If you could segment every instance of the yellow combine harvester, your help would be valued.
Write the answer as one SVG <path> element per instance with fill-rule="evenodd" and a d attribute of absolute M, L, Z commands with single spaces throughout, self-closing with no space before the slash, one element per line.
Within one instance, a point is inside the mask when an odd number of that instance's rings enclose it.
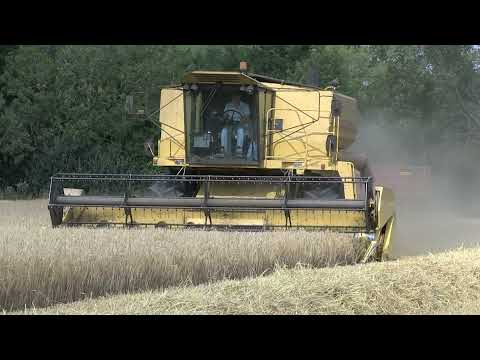
<path fill-rule="evenodd" d="M 344 152 L 356 139 L 359 116 L 356 100 L 336 92 L 334 86 L 322 89 L 245 72 L 194 71 L 186 74 L 181 85 L 161 89 L 160 96 L 158 154 L 154 154 L 153 164 L 159 167 L 159 175 L 110 174 L 57 174 L 50 179 L 49 209 L 53 226 L 64 224 L 118 225 L 129 226 L 152 225 L 159 227 L 184 226 L 190 227 L 262 230 L 293 229 L 325 229 L 349 233 L 365 245 L 364 261 L 385 259 L 389 252 L 395 219 L 393 192 L 374 183 L 366 158 Z"/>

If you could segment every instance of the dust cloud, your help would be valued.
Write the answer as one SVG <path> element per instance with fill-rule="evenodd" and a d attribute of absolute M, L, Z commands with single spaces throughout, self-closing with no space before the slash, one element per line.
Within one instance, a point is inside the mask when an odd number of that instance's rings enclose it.
<path fill-rule="evenodd" d="M 406 127 L 399 126 L 400 122 L 387 126 L 363 119 L 356 142 L 349 150 L 366 154 L 375 177 L 375 184 L 387 186 L 394 190 L 396 198 L 397 221 L 392 252 L 395 257 L 433 253 L 463 246 L 468 247 L 480 245 L 480 194 L 479 190 L 480 176 L 478 161 L 480 154 L 480 145 L 470 145 L 466 144 L 456 145 L 446 140 L 436 139 L 425 140 L 419 132 L 410 130 Z"/>

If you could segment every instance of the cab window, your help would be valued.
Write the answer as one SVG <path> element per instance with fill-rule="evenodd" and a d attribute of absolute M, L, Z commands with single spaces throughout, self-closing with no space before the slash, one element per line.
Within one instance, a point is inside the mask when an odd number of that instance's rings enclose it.
<path fill-rule="evenodd" d="M 218 84 L 206 85 L 191 84 L 184 86 L 185 91 L 186 139 L 188 146 L 188 161 L 193 164 L 209 164 L 214 163 L 237 164 L 258 164 L 258 133 L 259 129 L 258 108 L 258 93 L 253 86 L 227 85 Z"/>

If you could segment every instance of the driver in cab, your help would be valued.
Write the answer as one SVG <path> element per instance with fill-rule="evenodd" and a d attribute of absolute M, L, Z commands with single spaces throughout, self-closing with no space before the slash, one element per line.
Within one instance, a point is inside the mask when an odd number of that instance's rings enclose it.
<path fill-rule="evenodd" d="M 241 126 L 241 122 L 247 120 L 250 116 L 250 110 L 249 105 L 242 101 L 240 94 L 233 94 L 231 101 L 226 104 L 224 110 L 225 117 L 229 120 L 234 129 L 236 137 L 236 143 L 235 154 L 238 156 L 242 156 L 243 152 L 243 148 L 245 135 L 245 129 Z M 221 132 L 221 154 L 224 155 L 229 136 L 227 127 L 224 127 Z"/>

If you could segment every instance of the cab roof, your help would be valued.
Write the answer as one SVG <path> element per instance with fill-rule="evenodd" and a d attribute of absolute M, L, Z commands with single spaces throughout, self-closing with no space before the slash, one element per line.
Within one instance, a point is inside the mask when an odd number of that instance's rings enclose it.
<path fill-rule="evenodd" d="M 287 81 L 253 73 L 228 71 L 191 71 L 193 72 L 186 73 L 183 78 L 183 83 L 219 83 L 229 84 L 252 85 L 267 88 L 272 88 L 272 85 L 277 84 L 284 85 L 288 85 L 300 88 L 306 88 L 318 90 L 324 90 L 318 87 Z"/>

